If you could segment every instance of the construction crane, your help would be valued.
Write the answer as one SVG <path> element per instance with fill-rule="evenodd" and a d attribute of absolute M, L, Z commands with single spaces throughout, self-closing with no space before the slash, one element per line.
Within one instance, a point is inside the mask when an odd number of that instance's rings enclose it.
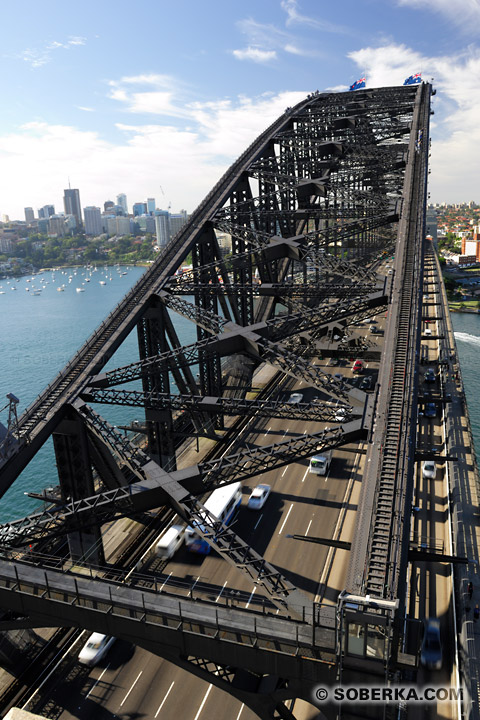
<path fill-rule="evenodd" d="M 163 189 L 161 185 L 160 184 L 160 189 L 162 194 L 164 198 L 168 203 L 167 211 L 170 212 L 171 206 L 171 201 L 167 199 Z"/>

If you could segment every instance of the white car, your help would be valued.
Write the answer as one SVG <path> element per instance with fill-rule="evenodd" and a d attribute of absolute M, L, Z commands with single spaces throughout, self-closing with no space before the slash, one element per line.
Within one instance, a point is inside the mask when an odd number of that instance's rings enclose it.
<path fill-rule="evenodd" d="M 345 421 L 347 416 L 347 412 L 346 408 L 342 407 L 341 407 L 336 410 L 335 417 L 335 421 L 338 422 L 343 422 Z"/>
<path fill-rule="evenodd" d="M 424 332 L 424 335 L 427 336 L 432 336 L 432 330 L 430 328 L 426 328 Z"/>
<path fill-rule="evenodd" d="M 78 656 L 78 661 L 82 664 L 88 666 L 94 666 L 99 663 L 102 658 L 106 655 L 109 649 L 115 641 L 116 637 L 105 635 L 100 633 L 94 632 L 88 639 Z"/>
<path fill-rule="evenodd" d="M 257 510 L 263 507 L 271 491 L 271 486 L 267 484 L 260 484 L 255 488 L 253 489 L 249 498 L 247 505 L 248 508 Z"/>
<path fill-rule="evenodd" d="M 423 461 L 422 469 L 422 473 L 424 478 L 435 479 L 436 475 L 436 466 L 435 462 L 431 460 Z"/>
<path fill-rule="evenodd" d="M 300 403 L 303 399 L 303 394 L 301 393 L 292 393 L 289 398 L 287 402 L 291 404 L 296 404 Z"/>

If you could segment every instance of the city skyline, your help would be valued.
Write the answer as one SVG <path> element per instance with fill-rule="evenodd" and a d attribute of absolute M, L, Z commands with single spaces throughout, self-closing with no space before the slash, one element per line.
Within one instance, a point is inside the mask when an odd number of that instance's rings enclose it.
<path fill-rule="evenodd" d="M 87 0 L 80 15 L 71 7 L 47 1 L 41 7 L 21 0 L 4 8 L 4 23 L 10 29 L 1 48 L 4 75 L 0 144 L 4 182 L 0 186 L 0 212 L 15 220 L 24 219 L 24 206 L 37 209 L 49 203 L 62 207 L 62 189 L 70 184 L 82 192 L 82 207 L 100 206 L 124 192 L 132 204 L 155 196 L 158 207 L 187 207 L 191 212 L 234 160 L 278 115 L 313 91 L 345 91 L 356 80 L 365 75 L 367 87 L 401 85 L 406 77 L 418 72 L 435 87 L 430 188 L 432 202 L 476 200 L 476 168 L 480 151 L 477 106 L 480 98 L 476 80 L 480 66 L 480 45 L 474 33 L 480 19 L 480 7 L 466 0 L 451 4 L 444 0 L 344 0 L 341 16 L 335 5 L 319 5 L 312 0 L 267 0 L 261 4 L 248 0 L 240 7 L 210 0 L 210 11 L 184 0 L 174 4 L 138 0 L 134 17 L 149 19 L 137 27 L 127 21 L 131 7 L 127 2 L 95 4 Z M 114 6 L 119 18 L 112 33 L 109 21 Z"/>

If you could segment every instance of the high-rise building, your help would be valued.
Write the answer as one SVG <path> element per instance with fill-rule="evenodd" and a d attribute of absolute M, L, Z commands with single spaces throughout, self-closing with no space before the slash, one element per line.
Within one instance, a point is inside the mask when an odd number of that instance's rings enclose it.
<path fill-rule="evenodd" d="M 174 214 L 170 214 L 170 234 L 173 238 L 180 230 L 184 226 L 188 219 L 188 215 L 185 210 L 181 210 L 180 213 Z"/>
<path fill-rule="evenodd" d="M 155 199 L 153 198 L 147 198 L 147 213 L 151 215 L 153 214 L 156 208 L 155 207 Z"/>
<path fill-rule="evenodd" d="M 46 205 L 44 206 L 38 210 L 38 215 L 39 219 L 47 219 L 51 216 L 55 214 L 55 210 L 53 205 Z"/>
<path fill-rule="evenodd" d="M 33 208 L 29 207 L 24 208 L 26 224 L 27 223 L 29 225 L 33 223 L 35 218 L 34 217 L 34 213 Z"/>
<path fill-rule="evenodd" d="M 145 202 L 140 202 L 138 203 L 134 203 L 133 206 L 133 215 L 136 216 L 146 214 L 147 210 L 147 206 Z"/>
<path fill-rule="evenodd" d="M 129 214 L 128 213 L 127 198 L 126 194 L 122 193 L 121 193 L 117 195 L 117 205 L 120 205 L 123 209 L 125 215 Z"/>
<path fill-rule="evenodd" d="M 136 221 L 140 230 L 150 233 L 155 233 L 155 218 L 150 215 L 146 214 L 145 215 L 137 216 Z"/>
<path fill-rule="evenodd" d="M 64 204 L 65 214 L 74 215 L 76 219 L 77 224 L 77 228 L 81 228 L 82 224 L 82 215 L 80 202 L 79 189 L 69 189 L 64 189 Z"/>
<path fill-rule="evenodd" d="M 64 236 L 66 234 L 65 217 L 64 215 L 51 215 L 49 218 L 49 226 L 48 230 L 49 234 L 60 236 Z"/>
<path fill-rule="evenodd" d="M 159 248 L 165 247 L 169 241 L 170 237 L 170 216 L 168 211 L 157 210 L 155 213 L 155 228 L 157 244 Z"/>
<path fill-rule="evenodd" d="M 113 201 L 109 200 L 104 202 L 104 212 L 106 212 L 112 208 L 114 207 L 114 205 Z"/>
<path fill-rule="evenodd" d="M 102 225 L 101 212 L 99 207 L 92 206 L 88 206 L 83 209 L 85 224 L 85 234 L 88 235 L 96 236 L 101 234 L 103 229 Z"/>

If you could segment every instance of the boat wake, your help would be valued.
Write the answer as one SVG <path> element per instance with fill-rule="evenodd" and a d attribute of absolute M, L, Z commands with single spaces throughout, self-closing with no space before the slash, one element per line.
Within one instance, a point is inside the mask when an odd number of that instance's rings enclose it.
<path fill-rule="evenodd" d="M 454 333 L 456 340 L 457 340 L 475 345 L 480 345 L 480 337 L 472 334 L 461 332 L 456 332 Z"/>

